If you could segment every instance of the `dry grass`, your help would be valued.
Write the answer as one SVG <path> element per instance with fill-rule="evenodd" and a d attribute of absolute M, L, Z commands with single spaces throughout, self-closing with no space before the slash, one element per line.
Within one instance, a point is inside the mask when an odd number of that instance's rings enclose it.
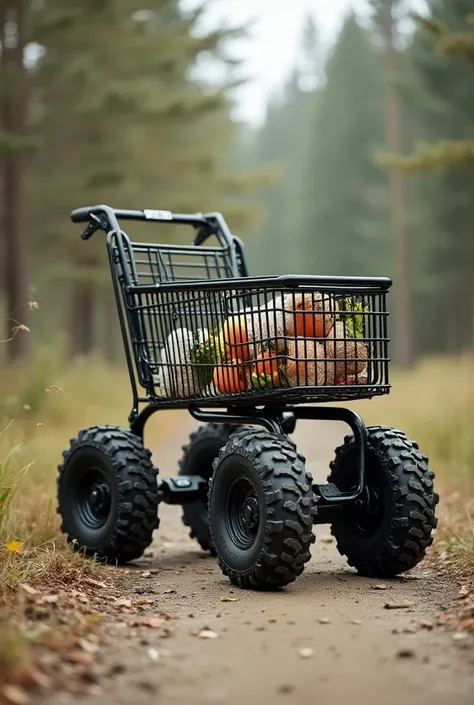
<path fill-rule="evenodd" d="M 44 355 L 28 374 L 21 368 L 1 371 L 4 410 L 2 418 L 0 406 L 0 584 L 14 586 L 26 580 L 40 580 L 48 568 L 51 554 L 64 547 L 58 536 L 59 522 L 56 514 L 55 491 L 56 470 L 63 450 L 80 429 L 96 423 L 111 423 L 126 426 L 131 401 L 128 380 L 122 368 L 110 369 L 97 359 L 66 367 Z M 474 547 L 471 499 L 474 494 L 474 358 L 426 361 L 409 373 L 394 373 L 391 395 L 354 405 L 368 424 L 385 424 L 399 427 L 417 441 L 429 457 L 442 493 L 440 538 L 454 554 L 472 561 Z M 148 445 L 155 446 L 166 430 L 162 423 L 174 423 L 173 414 L 162 414 L 157 424 L 153 418 L 147 431 Z M 5 546 L 13 541 L 22 544 L 18 554 L 9 550 Z"/>
<path fill-rule="evenodd" d="M 50 557 L 65 547 L 59 535 L 59 521 L 56 511 L 55 487 L 58 465 L 61 461 L 63 451 L 79 430 L 97 423 L 115 424 L 126 427 L 131 404 L 131 396 L 127 377 L 122 368 L 110 369 L 98 360 L 91 360 L 66 368 L 62 368 L 49 364 L 29 374 L 19 368 L 0 370 L 3 410 L 0 405 L 0 599 L 7 589 L 26 581 L 39 581 L 50 571 Z M 157 424 L 153 418 L 147 431 L 147 438 L 157 438 L 167 430 L 163 423 L 171 415 L 167 415 Z"/>

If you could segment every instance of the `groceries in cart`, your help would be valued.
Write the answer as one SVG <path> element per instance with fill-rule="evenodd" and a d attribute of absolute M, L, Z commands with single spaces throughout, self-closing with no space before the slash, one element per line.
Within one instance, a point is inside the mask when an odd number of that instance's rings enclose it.
<path fill-rule="evenodd" d="M 370 310 L 362 295 L 357 297 L 343 297 L 317 291 L 304 292 L 293 290 L 264 296 L 264 301 L 230 314 L 211 333 L 206 327 L 195 331 L 183 327 L 177 328 L 170 333 L 161 352 L 161 366 L 157 381 L 162 395 L 171 398 L 182 398 L 202 394 L 237 394 L 254 390 L 272 390 L 293 387 L 325 387 L 367 384 L 369 351 L 364 331 Z"/>

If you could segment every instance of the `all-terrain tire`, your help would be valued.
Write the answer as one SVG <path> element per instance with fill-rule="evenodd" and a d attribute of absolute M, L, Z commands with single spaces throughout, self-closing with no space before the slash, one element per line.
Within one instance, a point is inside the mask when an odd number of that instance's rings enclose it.
<path fill-rule="evenodd" d="M 273 590 L 284 587 L 295 580 L 303 571 L 305 563 L 310 560 L 310 546 L 316 540 L 312 530 L 315 505 L 311 475 L 305 470 L 305 458 L 297 452 L 294 444 L 283 436 L 260 430 L 232 435 L 215 462 L 209 493 L 209 510 L 211 539 L 215 546 L 219 565 L 224 575 L 228 576 L 232 583 L 242 588 Z M 248 526 L 251 519 L 245 520 L 253 513 L 253 525 Z"/>
<path fill-rule="evenodd" d="M 58 512 L 62 518 L 61 528 L 74 548 L 89 556 L 94 555 L 104 560 L 123 564 L 140 557 L 152 541 L 153 532 L 158 526 L 158 505 L 157 470 L 151 462 L 151 454 L 135 434 L 116 426 L 104 425 L 93 427 L 80 431 L 77 437 L 71 440 L 69 448 L 63 452 L 63 463 L 58 467 L 59 475 L 57 481 Z"/>
<path fill-rule="evenodd" d="M 363 507 L 356 510 L 349 506 L 332 525 L 331 531 L 335 538 L 339 552 L 347 557 L 349 565 L 357 569 L 359 574 L 371 577 L 394 577 L 415 567 L 423 558 L 427 548 L 432 542 L 432 531 L 436 528 L 437 522 L 435 511 L 439 498 L 433 487 L 434 472 L 428 467 L 428 457 L 419 451 L 418 446 L 401 432 L 387 427 L 368 427 L 368 440 L 366 478 L 367 486 L 377 509 L 376 515 L 370 516 Z M 345 492 L 357 486 L 357 467 L 354 437 L 350 435 L 345 438 L 343 445 L 336 449 L 335 458 L 330 464 L 331 472 L 327 479 Z"/>
<path fill-rule="evenodd" d="M 200 427 L 190 435 L 188 444 L 183 447 L 183 455 L 179 463 L 179 476 L 197 475 L 209 482 L 213 471 L 213 462 L 218 456 L 220 449 L 225 446 L 232 434 L 254 429 L 250 426 L 213 423 L 209 423 Z M 196 540 L 204 551 L 208 551 L 215 556 L 215 550 L 210 539 L 209 520 L 207 501 L 199 501 L 188 504 L 184 504 L 182 518 L 184 525 L 190 529 L 190 537 Z"/>

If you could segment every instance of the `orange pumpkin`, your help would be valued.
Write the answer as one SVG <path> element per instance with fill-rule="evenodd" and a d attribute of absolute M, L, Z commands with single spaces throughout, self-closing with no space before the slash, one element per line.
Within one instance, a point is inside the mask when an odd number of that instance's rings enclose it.
<path fill-rule="evenodd" d="M 255 367 L 256 374 L 260 377 L 270 377 L 274 386 L 279 386 L 280 384 L 279 360 L 277 358 L 275 353 L 271 351 L 264 351 L 258 355 Z"/>
<path fill-rule="evenodd" d="M 325 324 L 325 317 L 323 314 L 310 311 L 295 313 L 295 329 L 297 337 L 320 338 L 325 337 L 328 324 Z"/>
<path fill-rule="evenodd" d="M 285 298 L 285 309 L 293 312 L 285 317 L 288 334 L 293 337 L 322 338 L 326 337 L 333 327 L 335 318 L 334 314 L 338 311 L 337 301 L 327 294 L 322 295 L 319 291 L 314 293 L 298 294 L 287 294 Z"/>
<path fill-rule="evenodd" d="M 248 341 L 247 320 L 245 315 L 236 315 L 228 318 L 224 324 L 222 334 L 226 358 L 232 360 L 248 361 L 250 357 L 250 347 Z"/>
<path fill-rule="evenodd" d="M 228 365 L 217 365 L 214 370 L 214 384 L 221 393 L 226 394 L 236 393 L 245 391 L 247 387 L 246 375 L 246 371 L 240 359 L 232 359 Z"/>

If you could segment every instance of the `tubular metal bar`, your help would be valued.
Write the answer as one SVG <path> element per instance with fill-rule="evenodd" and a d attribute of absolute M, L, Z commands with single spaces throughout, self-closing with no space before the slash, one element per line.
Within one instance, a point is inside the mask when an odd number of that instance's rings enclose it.
<path fill-rule="evenodd" d="M 147 421 L 153 414 L 161 408 L 157 405 L 153 403 L 150 403 L 139 412 L 137 406 L 134 407 L 129 417 L 130 427 L 131 432 L 143 440 L 144 434 L 144 428 Z"/>
<path fill-rule="evenodd" d="M 190 225 L 201 230 L 194 243 L 202 243 L 214 233 L 223 247 L 228 248 L 233 265 L 237 267 L 237 255 L 234 248 L 234 237 L 221 213 L 215 212 L 204 214 L 200 213 L 192 214 L 181 214 L 164 211 L 115 209 L 106 205 L 96 205 L 74 209 L 71 214 L 71 220 L 75 223 L 90 222 L 80 237 L 87 240 L 98 230 L 103 230 L 108 233 L 112 231 L 121 232 L 118 220 L 132 220 L 136 221 L 161 222 Z M 236 269 L 232 271 L 240 271 Z"/>
<path fill-rule="evenodd" d="M 149 285 L 134 285 L 129 288 L 131 294 L 152 294 L 158 290 L 164 293 L 179 290 L 194 290 L 198 284 L 200 290 L 207 290 L 222 289 L 226 286 L 230 289 L 252 290 L 256 288 L 301 287 L 307 286 L 312 287 L 318 286 L 325 291 L 336 291 L 342 288 L 347 289 L 354 289 L 361 293 L 365 291 L 370 293 L 375 289 L 379 291 L 387 291 L 392 285 L 392 281 L 385 277 L 356 277 L 308 275 L 273 275 L 275 276 L 250 277 L 215 279 L 192 282 L 168 282 Z"/>
<path fill-rule="evenodd" d="M 122 337 L 126 360 L 132 391 L 133 403 L 132 410 L 129 416 L 130 424 L 138 415 L 138 408 L 139 400 L 138 391 L 133 362 L 130 347 L 128 343 L 126 323 L 125 316 L 122 304 L 122 296 L 117 277 L 114 271 L 115 264 L 113 260 L 111 242 L 113 235 L 109 234 L 107 241 L 107 247 L 109 263 L 112 277 L 112 281 L 114 293 L 119 320 L 119 324 Z M 142 439 L 144 437 L 139 434 Z"/>
<path fill-rule="evenodd" d="M 84 207 L 73 210 L 71 214 L 72 221 L 76 223 L 86 222 L 90 219 L 92 215 L 105 215 L 108 219 L 110 224 L 114 230 L 115 226 L 110 218 L 115 217 L 115 219 L 140 221 L 151 220 L 154 222 L 171 222 L 179 224 L 188 224 L 196 227 L 209 226 L 209 220 L 201 214 L 182 214 L 172 213 L 170 218 L 156 219 L 147 218 L 145 210 L 137 210 L 115 209 L 106 205 L 96 205 L 94 206 Z"/>
<path fill-rule="evenodd" d="M 282 431 L 279 421 L 272 417 L 258 412 L 252 413 L 250 409 L 245 409 L 240 413 L 235 414 L 230 411 L 214 412 L 204 411 L 198 408 L 189 406 L 188 410 L 192 417 L 199 421 L 204 422 L 225 423 L 238 425 L 242 424 L 259 425 L 267 429 L 269 432 L 281 435 Z"/>
<path fill-rule="evenodd" d="M 284 411 L 293 413 L 296 419 L 341 421 L 349 425 L 354 435 L 357 459 L 358 479 L 358 486 L 355 492 L 349 493 L 341 493 L 336 496 L 325 496 L 322 500 L 321 504 L 338 504 L 352 502 L 360 498 L 365 489 L 366 464 L 367 452 L 367 429 L 361 417 L 355 412 L 349 409 L 340 407 L 290 406 L 285 406 Z"/>

